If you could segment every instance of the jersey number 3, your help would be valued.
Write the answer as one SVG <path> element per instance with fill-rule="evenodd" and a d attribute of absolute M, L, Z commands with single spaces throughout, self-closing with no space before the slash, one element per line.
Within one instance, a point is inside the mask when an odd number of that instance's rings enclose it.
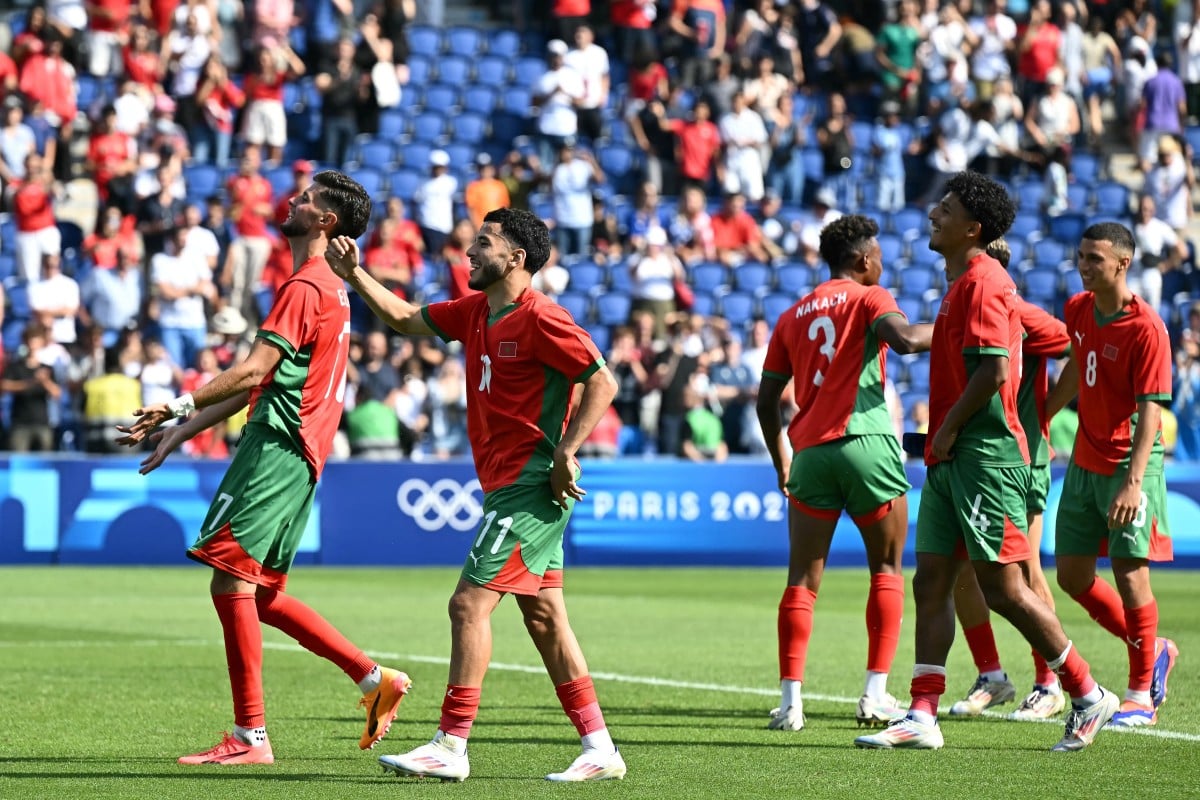
<path fill-rule="evenodd" d="M 827 316 L 819 316 L 812 320 L 808 330 L 808 338 L 812 341 L 817 341 L 819 337 L 823 337 L 824 341 L 819 350 L 820 354 L 826 357 L 827 362 L 831 362 L 835 354 L 836 332 L 832 319 Z M 814 385 L 819 386 L 823 384 L 826 375 L 818 368 L 812 380 Z"/>

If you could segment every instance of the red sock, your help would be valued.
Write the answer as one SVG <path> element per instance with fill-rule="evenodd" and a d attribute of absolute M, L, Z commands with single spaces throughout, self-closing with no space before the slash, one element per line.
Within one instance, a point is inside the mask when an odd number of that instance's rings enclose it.
<path fill-rule="evenodd" d="M 910 687 L 911 700 L 910 711 L 922 711 L 936 717 L 940 698 L 945 692 L 946 684 L 946 677 L 944 673 L 930 673 L 913 677 Z"/>
<path fill-rule="evenodd" d="M 262 684 L 262 636 L 253 593 L 212 595 L 212 600 L 223 629 L 227 662 L 233 696 L 234 720 L 236 725 L 246 728 L 262 727 L 265 723 L 265 711 Z"/>
<path fill-rule="evenodd" d="M 580 737 L 605 729 L 606 725 L 595 693 L 593 681 L 589 675 L 556 686 L 556 692 L 564 710 L 576 728 Z"/>
<path fill-rule="evenodd" d="M 1124 641 L 1127 635 L 1124 609 L 1119 594 L 1110 584 L 1097 576 L 1086 591 L 1073 597 L 1088 613 L 1091 617 L 1105 629 Z"/>
<path fill-rule="evenodd" d="M 777 625 L 779 649 L 780 680 L 803 680 L 808 644 L 811 637 L 813 621 L 813 610 L 816 594 L 805 587 L 790 586 L 785 589 L 779 606 Z"/>
<path fill-rule="evenodd" d="M 447 685 L 447 690 L 443 700 L 439 727 L 444 733 L 464 738 L 469 736 L 474 719 L 477 715 L 481 692 L 481 688 Z"/>
<path fill-rule="evenodd" d="M 357 683 L 367 676 L 377 663 L 357 648 L 332 625 L 313 609 L 297 599 L 279 591 L 272 591 L 269 595 L 257 597 L 258 618 L 264 623 L 280 630 L 294 639 L 307 650 L 334 663 Z"/>
<path fill-rule="evenodd" d="M 1059 677 L 1063 688 L 1071 698 L 1080 698 L 1094 690 L 1097 685 L 1090 673 L 1090 666 L 1079 653 L 1076 647 L 1071 644 L 1065 662 L 1055 670 Z"/>
<path fill-rule="evenodd" d="M 1001 670 L 1002 668 L 992 627 L 989 620 L 968 629 L 964 628 L 963 632 L 979 674 Z"/>
<path fill-rule="evenodd" d="M 1149 691 L 1151 686 L 1159 617 L 1156 599 L 1140 607 L 1125 610 L 1125 618 L 1128 635 L 1126 641 L 1129 660 L 1129 678 L 1128 689 L 1135 691 Z"/>
<path fill-rule="evenodd" d="M 866 610 L 866 619 L 868 635 L 868 671 L 884 673 L 890 672 L 899 642 L 905 590 L 904 577 L 898 574 L 879 573 L 872 575 Z"/>
<path fill-rule="evenodd" d="M 1040 654 L 1035 651 L 1031 651 L 1034 665 L 1034 674 L 1035 678 L 1034 682 L 1037 686 L 1048 687 L 1057 683 L 1057 678 L 1053 670 L 1050 669 L 1046 661 Z"/>

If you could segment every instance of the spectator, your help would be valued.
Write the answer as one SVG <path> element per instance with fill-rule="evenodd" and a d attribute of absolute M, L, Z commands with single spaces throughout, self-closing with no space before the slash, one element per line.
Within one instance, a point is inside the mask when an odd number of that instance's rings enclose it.
<path fill-rule="evenodd" d="M 582 79 L 583 89 L 582 97 L 576 104 L 578 134 L 594 142 L 602 136 L 604 113 L 607 106 L 610 92 L 610 72 L 608 55 L 604 48 L 595 43 L 595 33 L 587 24 L 579 24 L 573 31 L 574 47 L 564 56 L 564 64 L 577 72 Z"/>
<path fill-rule="evenodd" d="M 11 95 L 4 99 L 4 124 L 0 131 L 0 191 L 5 193 L 26 177 L 26 162 L 29 156 L 36 153 L 36 139 L 33 132 L 24 122 L 24 111 L 19 97 Z"/>
<path fill-rule="evenodd" d="M 562 40 L 554 39 L 547 44 L 547 70 L 538 80 L 534 86 L 532 105 L 540 110 L 537 121 L 539 157 L 542 163 L 549 163 L 567 138 L 578 134 L 578 118 L 575 106 L 584 100 L 585 89 L 582 78 L 578 72 L 564 62 L 569 47 Z"/>
<path fill-rule="evenodd" d="M 102 203 L 114 203 L 123 213 L 133 213 L 135 200 L 133 180 L 137 167 L 138 150 L 136 140 L 116 128 L 117 115 L 115 107 L 110 104 L 103 109 L 98 127 L 89 140 L 87 160 Z"/>
<path fill-rule="evenodd" d="M 1082 41 L 1083 67 L 1083 95 L 1088 134 L 1093 142 L 1098 142 L 1104 130 L 1101 105 L 1104 100 L 1114 97 L 1118 78 L 1122 74 L 1123 62 L 1120 50 L 1112 36 L 1104 28 L 1104 19 L 1098 14 L 1090 14 Z"/>
<path fill-rule="evenodd" d="M 531 284 L 532 288 L 545 294 L 554 300 L 565 291 L 570 281 L 570 273 L 559 261 L 559 255 L 558 248 L 552 245 L 546 264 L 534 275 Z"/>
<path fill-rule="evenodd" d="M 932 133 L 932 146 L 925 159 L 930 167 L 928 181 L 918 205 L 928 206 L 940 202 L 945 184 L 951 177 L 967 168 L 969 156 L 968 148 L 974 128 L 971 118 L 959 105 L 952 105 L 940 117 Z"/>
<path fill-rule="evenodd" d="M 156 170 L 155 192 L 140 201 L 137 208 L 137 230 L 142 236 L 145 252 L 153 255 L 162 251 L 171 231 L 182 222 L 185 206 L 184 202 L 176 196 L 172 186 L 174 179 L 174 168 L 170 162 L 163 162 Z"/>
<path fill-rule="evenodd" d="M 1200 21 L 1197 17 L 1197 4 L 1195 0 L 1176 3 L 1174 39 L 1177 53 L 1180 59 L 1179 75 L 1184 85 L 1187 109 L 1187 117 L 1185 124 L 1190 126 L 1200 123 Z"/>
<path fill-rule="evenodd" d="M 224 266 L 227 261 L 231 243 L 236 233 L 233 224 L 227 219 L 227 210 L 220 195 L 214 195 L 205 199 L 205 210 L 203 226 L 213 234 L 219 246 L 218 264 Z"/>
<path fill-rule="evenodd" d="M 1051 6 L 1049 0 L 1034 0 L 1030 9 L 1029 20 L 1017 46 L 1018 57 L 1017 68 L 1023 100 L 1031 104 L 1036 97 L 1045 93 L 1050 71 L 1058 67 L 1063 36 L 1062 30 L 1054 23 Z"/>
<path fill-rule="evenodd" d="M 820 260 L 820 232 L 826 225 L 843 216 L 843 212 L 835 208 L 836 196 L 827 188 L 821 188 L 816 194 L 811 212 L 800 221 L 800 250 L 803 260 L 811 267 L 816 267 Z"/>
<path fill-rule="evenodd" d="M 883 212 L 896 212 L 906 205 L 905 189 L 906 183 L 905 155 L 910 147 L 906 131 L 900 127 L 900 104 L 895 101 L 885 101 L 880 108 L 882 120 L 873 127 L 871 148 L 876 160 L 876 176 L 877 190 L 876 207 Z"/>
<path fill-rule="evenodd" d="M 1145 190 L 1154 200 L 1158 216 L 1182 237 L 1192 215 L 1191 193 L 1196 184 L 1191 152 L 1182 155 L 1179 141 L 1174 136 L 1162 135 L 1157 145 L 1157 163 L 1146 175 Z"/>
<path fill-rule="evenodd" d="M 1062 147 L 1070 148 L 1080 129 L 1078 107 L 1073 99 L 1064 90 L 1064 74 L 1061 68 L 1055 67 L 1050 70 L 1045 79 L 1046 93 L 1035 98 L 1033 112 L 1025 117 L 1026 128 L 1037 150 L 1046 158 L 1050 158 L 1056 149 Z"/>
<path fill-rule="evenodd" d="M 29 303 L 35 318 L 47 331 L 50 341 L 62 345 L 70 345 L 76 341 L 76 318 L 80 309 L 80 291 L 76 280 L 62 273 L 60 256 L 53 254 L 43 254 L 40 279 L 31 283 L 28 290 Z"/>
<path fill-rule="evenodd" d="M 643 363 L 632 329 L 622 326 L 614 330 L 608 363 L 619 386 L 611 406 L 617 412 L 622 427 L 618 444 L 619 455 L 637 455 L 644 452 L 645 437 L 641 424 L 642 404 L 650 388 L 650 376 Z"/>
<path fill-rule="evenodd" d="M 150 262 L 151 279 L 157 296 L 157 319 L 161 334 L 161 342 L 174 365 L 194 365 L 197 353 L 207 345 L 207 315 L 205 311 L 205 301 L 216 302 L 216 291 L 212 281 L 212 274 L 204 257 L 185 248 L 185 230 L 181 227 L 174 227 L 169 234 L 170 247 L 153 255 Z"/>
<path fill-rule="evenodd" d="M 260 174 L 260 155 L 257 148 L 247 148 L 240 161 L 238 173 L 229 179 L 226 190 L 231 203 L 229 215 L 236 229 L 236 237 L 230 242 L 229 252 L 220 281 L 223 289 L 228 292 L 227 301 L 248 319 L 255 320 L 261 318 L 254 294 L 258 287 L 272 248 L 267 226 L 272 212 L 272 189 L 268 180 Z"/>
<path fill-rule="evenodd" d="M 1142 132 L 1145 126 L 1146 112 L 1143 102 L 1144 88 L 1149 79 L 1158 73 L 1157 63 L 1151 54 L 1149 43 L 1139 37 L 1132 37 L 1126 46 L 1123 68 L 1121 111 L 1128 124 L 1126 131 L 1128 140 L 1135 150 L 1140 152 L 1142 147 Z"/>
<path fill-rule="evenodd" d="M 232 146 L 235 115 L 245 104 L 246 98 L 244 93 L 230 78 L 226 68 L 219 56 L 213 54 L 205 62 L 203 74 L 196 91 L 195 101 L 200 110 L 200 123 L 191 133 L 193 157 L 199 163 L 212 163 L 220 169 L 228 167 Z"/>
<path fill-rule="evenodd" d="M 658 433 L 657 450 L 659 455 L 678 457 L 683 453 L 682 445 L 687 412 L 690 407 L 685 398 L 685 393 L 691 382 L 691 377 L 699 368 L 702 361 L 707 363 L 708 356 L 700 339 L 692 335 L 686 321 L 677 317 L 669 327 L 668 346 L 655 356 L 653 382 L 660 388 L 661 396 L 657 429 Z"/>
<path fill-rule="evenodd" d="M 623 428 L 620 417 L 616 410 L 610 405 L 605 411 L 603 416 L 582 444 L 578 453 L 581 458 L 608 459 L 616 458 L 620 453 L 622 432 Z"/>
<path fill-rule="evenodd" d="M 284 221 L 290 211 L 290 204 L 292 199 L 300 194 L 310 185 L 315 169 L 314 163 L 306 159 L 298 159 L 293 162 L 292 167 L 293 184 L 290 190 L 283 193 L 276 199 L 271 221 L 278 225 Z"/>
<path fill-rule="evenodd" d="M 423 265 L 419 249 L 411 239 L 401 239 L 400 234 L 400 221 L 393 219 L 383 219 L 377 229 L 378 242 L 367 248 L 363 257 L 363 265 L 368 272 L 386 288 L 398 296 L 407 299 L 414 296 L 414 275 L 420 271 Z"/>
<path fill-rule="evenodd" d="M 423 454 L 422 443 L 429 426 L 429 417 L 425 410 L 428 397 L 428 388 L 421 374 L 421 365 L 419 359 L 411 358 L 402 363 L 400 368 L 401 376 L 399 390 L 395 393 L 392 405 L 400 424 L 400 437 L 401 447 L 405 456 Z"/>
<path fill-rule="evenodd" d="M 59 258 L 61 254 L 61 238 L 53 208 L 54 179 L 49 166 L 41 156 L 34 154 L 26 159 L 26 178 L 18 186 L 12 200 L 13 215 L 16 227 L 16 263 L 17 277 L 28 283 L 36 281 L 40 276 L 43 262 L 46 257 Z"/>
<path fill-rule="evenodd" d="M 168 402 L 167 398 L 176 397 L 184 375 L 179 365 L 173 360 L 161 341 L 155 338 L 148 338 L 145 342 L 145 357 L 140 376 L 142 388 L 142 407 L 162 402 Z"/>
<path fill-rule="evenodd" d="M 18 66 L 23 66 L 24 62 L 32 55 L 43 53 L 45 49 L 45 36 L 49 29 L 46 17 L 46 10 L 43 4 L 35 4 L 30 7 L 25 16 L 23 29 L 13 37 L 12 46 L 12 58 Z"/>
<path fill-rule="evenodd" d="M 1181 461 L 1191 461 L 1200 460 L 1200 335 L 1200 304 L 1193 304 L 1189 310 L 1187 323 L 1181 335 L 1180 344 L 1175 353 L 1175 375 L 1171 409 L 1177 418 L 1178 428 L 1175 458 Z"/>
<path fill-rule="evenodd" d="M 799 35 L 799 46 L 802 74 L 792 76 L 798 85 L 807 84 L 817 86 L 828 86 L 835 67 L 834 52 L 842 37 L 842 29 L 834 11 L 821 0 L 801 0 L 795 22 Z"/>
<path fill-rule="evenodd" d="M 766 264 L 771 258 L 762 243 L 762 233 L 754 219 L 746 210 L 746 197 L 740 193 L 734 192 L 725 195 L 721 209 L 711 219 L 714 243 L 719 261 L 727 265 L 735 267 L 749 260 Z"/>
<path fill-rule="evenodd" d="M 712 121 L 711 107 L 705 99 L 698 99 L 695 104 L 690 120 L 668 120 L 659 116 L 660 121 L 674 133 L 678 141 L 679 172 L 684 187 L 693 187 L 704 192 L 710 186 L 713 176 L 713 169 L 721 143 L 721 134 L 718 128 Z"/>
<path fill-rule="evenodd" d="M 243 316 L 233 307 L 226 305 L 213 315 L 211 322 L 211 328 L 216 337 L 216 342 L 211 348 L 216 356 L 219 368 L 224 370 L 234 363 L 240 362 L 250 352 L 250 344 L 246 337 L 249 325 Z"/>
<path fill-rule="evenodd" d="M 150 124 L 150 112 L 153 108 L 155 95 L 152 91 L 131 80 L 126 80 L 121 84 L 118 95 L 112 103 L 116 116 L 113 126 L 115 130 L 128 136 L 136 142 L 144 137 Z"/>
<path fill-rule="evenodd" d="M 506 156 L 499 169 L 499 177 L 508 189 L 512 208 L 529 209 L 528 197 L 543 183 L 541 172 L 542 167 L 539 157 L 533 153 L 526 155 L 514 148 Z"/>
<path fill-rule="evenodd" d="M 630 115 L 627 120 L 632 136 L 643 156 L 646 179 L 654 184 L 663 193 L 671 194 L 678 190 L 678 169 L 676 163 L 676 140 L 670 129 L 675 121 L 661 100 L 655 98 L 641 105 L 637 113 Z"/>
<path fill-rule="evenodd" d="M 63 57 L 63 36 L 55 29 L 51 28 L 45 35 L 45 52 L 31 55 L 21 64 L 19 86 L 22 93 L 43 106 L 46 112 L 46 117 L 63 141 L 68 141 L 77 111 L 76 96 L 76 71 Z"/>
<path fill-rule="evenodd" d="M 590 246 L 593 261 L 600 265 L 616 265 L 623 261 L 624 251 L 623 243 L 625 239 L 615 213 L 608 206 L 602 192 L 594 192 L 592 198 L 593 220 Z M 540 275 L 543 270 L 534 275 L 535 279 Z"/>
<path fill-rule="evenodd" d="M 1015 53 L 1018 29 L 1013 19 L 1005 13 L 1002 0 L 986 0 L 983 15 L 974 16 L 969 20 L 967 40 L 971 53 L 971 71 L 977 98 L 987 100 L 991 98 L 995 84 L 999 79 L 1011 77 L 1010 59 Z"/>
<path fill-rule="evenodd" d="M 202 431 L 182 444 L 184 452 L 193 458 L 226 458 L 230 454 L 224 436 L 226 425 L 219 424 Z M 185 393 L 191 393 L 212 381 L 221 372 L 216 354 L 213 349 L 206 347 L 197 352 L 195 365 L 184 370 L 179 390 Z"/>
<path fill-rule="evenodd" d="M 613 0 L 610 5 L 610 17 L 616 42 L 617 55 L 623 63 L 629 64 L 637 62 L 639 54 L 656 48 L 658 43 L 654 28 L 654 24 L 657 18 L 657 3 L 653 0 Z"/>
<path fill-rule="evenodd" d="M 91 75 L 102 77 L 112 77 L 120 74 L 123 67 L 122 45 L 129 39 L 132 5 L 128 0 L 90 0 L 86 4 L 88 15 L 88 28 L 86 37 L 88 56 L 88 70 Z"/>
<path fill-rule="evenodd" d="M 508 187 L 497 177 L 497 168 L 488 152 L 480 152 L 475 159 L 478 172 L 478 178 L 467 185 L 464 194 L 464 203 L 473 226 L 478 230 L 482 225 L 484 216 L 493 209 L 510 207 L 511 203 Z"/>
<path fill-rule="evenodd" d="M 762 438 L 755 407 L 761 375 L 755 375 L 743 360 L 743 342 L 740 334 L 734 332 L 725 338 L 723 345 L 723 358 L 710 368 L 710 379 L 716 404 L 721 408 L 722 437 L 731 452 L 744 453 L 765 451 L 765 446 L 759 447 Z"/>
<path fill-rule="evenodd" d="M 1059 216 L 1068 210 L 1068 192 L 1071 155 L 1070 151 L 1065 145 L 1058 145 L 1050 154 L 1043 177 L 1043 188 L 1042 211 L 1048 217 Z"/>
<path fill-rule="evenodd" d="M 181 224 L 183 231 L 184 250 L 186 254 L 198 256 L 204 260 L 210 271 L 215 275 L 219 263 L 220 245 L 214 233 L 201 224 L 201 214 L 199 206 L 193 204 L 189 204 L 184 207 Z"/>
<path fill-rule="evenodd" d="M 656 46 L 638 52 L 632 61 L 627 81 L 626 93 L 627 103 L 624 113 L 626 117 L 637 113 L 644 104 L 652 100 L 669 96 L 670 88 L 669 73 L 661 61 Z"/>
<path fill-rule="evenodd" d="M 652 228 L 646 235 L 646 252 L 630 261 L 632 311 L 647 311 L 654 319 L 653 332 L 654 338 L 660 338 L 665 334 L 668 322 L 677 310 L 676 284 L 686 282 L 686 277 L 681 263 L 668 245 L 665 232 L 660 228 Z"/>
<path fill-rule="evenodd" d="M 62 388 L 55 382 L 51 368 L 40 362 L 39 353 L 47 343 L 47 332 L 39 323 L 28 324 L 22 334 L 23 345 L 20 351 L 8 359 L 0 379 L 0 395 L 8 394 L 10 398 L 8 449 L 15 452 L 44 452 L 54 450 L 54 432 L 50 420 L 50 402 L 60 400 Z"/>
<path fill-rule="evenodd" d="M 187 131 L 195 131 L 200 123 L 200 114 L 196 94 L 206 64 L 213 50 L 209 32 L 201 27 L 201 16 L 208 23 L 208 15 L 206 6 L 181 5 L 179 11 L 184 14 L 184 23 L 182 27 L 171 31 L 163 40 L 162 58 L 166 66 L 170 96 L 175 99 L 179 107 L 179 118 Z"/>
<path fill-rule="evenodd" d="M 295 13 L 295 5 L 293 0 L 253 0 L 255 27 L 253 33 L 253 40 L 256 45 L 271 46 L 272 41 L 286 41 L 294 25 L 299 21 Z"/>
<path fill-rule="evenodd" d="M 1182 134 L 1187 115 L 1186 95 L 1182 81 L 1172 69 L 1173 61 L 1168 50 L 1159 55 L 1157 72 L 1146 81 L 1142 94 L 1142 107 L 1145 117 L 1145 124 L 1140 140 L 1139 155 L 1143 172 L 1148 172 L 1158 157 L 1155 150 L 1164 135 L 1177 136 Z"/>
<path fill-rule="evenodd" d="M 790 80 L 775 70 L 775 59 L 770 55 L 763 55 L 758 58 L 755 76 L 744 81 L 742 90 L 749 105 L 766 120 L 777 110 L 781 97 L 792 95 L 794 88 Z"/>
<path fill-rule="evenodd" d="M 345 413 L 346 431 L 352 456 L 369 460 L 398 460 L 404 456 L 400 448 L 400 424 L 394 411 L 373 394 L 373 389 L 368 385 L 360 385 L 357 390 L 354 407 Z"/>
<path fill-rule="evenodd" d="M 684 391 L 684 401 L 686 409 L 680 453 L 691 462 L 723 462 L 728 458 L 729 450 L 725 437 L 721 419 L 710 407 L 713 389 L 705 368 L 702 364 L 692 375 Z"/>
<path fill-rule="evenodd" d="M 138 256 L 138 244 L 134 231 L 133 219 L 123 216 L 119 208 L 115 206 L 108 206 L 102 212 L 99 228 L 84 238 L 81 248 L 83 257 L 92 262 L 93 266 L 102 270 L 112 269 L 117 266 L 119 251 L 126 250 L 135 264 Z"/>
<path fill-rule="evenodd" d="M 805 77 L 802 54 L 800 49 L 802 36 L 798 26 L 796 6 L 790 3 L 780 9 L 778 22 L 774 32 L 774 47 L 779 56 L 777 60 L 776 68 L 797 86 L 805 85 Z"/>
<path fill-rule="evenodd" d="M 559 160 L 551 172 L 550 183 L 553 202 L 555 224 L 554 228 L 555 242 L 562 258 L 587 256 L 591 238 L 591 230 L 594 219 L 592 204 L 592 186 L 604 182 L 604 175 L 591 152 L 577 149 L 573 140 L 567 138 L 559 151 Z"/>
<path fill-rule="evenodd" d="M 762 159 L 762 149 L 767 145 L 769 137 L 762 117 L 748 105 L 746 95 L 739 93 L 734 96 L 732 110 L 720 120 L 719 126 L 724 152 L 724 188 L 726 192 L 740 192 L 753 202 L 759 202 L 764 192 L 764 167 Z"/>
<path fill-rule="evenodd" d="M 702 87 L 694 87 L 692 91 L 702 91 L 702 95 L 708 102 L 713 112 L 712 117 L 719 119 L 730 113 L 733 107 L 733 99 L 735 95 L 741 92 L 741 79 L 733 73 L 732 59 L 726 55 L 722 55 L 716 61 L 716 75 L 712 80 Z"/>
<path fill-rule="evenodd" d="M 179 173 L 183 165 L 191 159 L 188 133 L 175 119 L 177 104 L 169 96 L 159 95 L 155 100 L 151 122 L 143 131 L 141 144 L 139 148 L 142 154 L 141 163 L 143 167 L 150 167 L 171 160 Z"/>
<path fill-rule="evenodd" d="M 775 54 L 774 34 L 779 22 L 780 11 L 773 0 L 756 0 L 743 10 L 736 24 L 736 30 L 732 49 L 738 71 L 748 75 L 761 57 Z"/>
<path fill-rule="evenodd" d="M 7 52 L 0 52 L 0 100 L 5 100 L 16 93 L 19 87 L 19 72 L 16 63 Z"/>
<path fill-rule="evenodd" d="M 164 66 L 161 53 L 153 49 L 153 31 L 141 21 L 133 21 L 128 40 L 123 48 L 121 56 L 125 78 L 152 93 L 163 93 L 162 81 L 164 74 Z"/>
<path fill-rule="evenodd" d="M 647 181 L 640 186 L 635 197 L 634 205 L 629 214 L 628 223 L 624 231 L 630 247 L 633 251 L 640 252 L 646 248 L 646 238 L 651 230 L 657 229 L 665 231 L 670 222 L 667 212 L 660 204 L 660 194 L 654 182 Z"/>
<path fill-rule="evenodd" d="M 822 153 L 824 173 L 824 187 L 833 192 L 837 205 L 850 212 L 857 207 L 856 188 L 852 169 L 856 144 L 851 127 L 852 120 L 847 111 L 845 96 L 834 91 L 828 98 L 828 115 L 816 131 L 818 145 Z"/>
<path fill-rule="evenodd" d="M 447 263 L 449 299 L 454 300 L 477 292 L 468 285 L 472 268 L 466 252 L 475 239 L 476 229 L 468 219 L 460 219 L 455 225 L 442 251 L 442 256 Z"/>
<path fill-rule="evenodd" d="M 340 164 L 345 161 L 350 146 L 359 133 L 358 116 L 360 106 L 371 99 L 372 91 L 370 75 L 362 72 L 355 63 L 356 47 L 351 39 L 343 38 L 336 43 L 336 60 L 327 72 L 322 72 L 315 77 L 315 87 L 322 94 L 321 112 L 324 161 L 331 164 Z"/>
<path fill-rule="evenodd" d="M 899 0 L 895 22 L 884 25 L 878 34 L 876 52 L 885 99 L 906 105 L 911 111 L 916 109 L 921 75 L 917 67 L 917 52 L 925 33 L 919 17 L 919 7 L 916 0 Z"/>
<path fill-rule="evenodd" d="M 779 96 L 776 106 L 766 115 L 769 140 L 770 155 L 766 172 L 769 190 L 789 204 L 799 206 L 803 201 L 805 181 L 805 171 L 800 152 L 807 143 L 805 129 L 808 119 L 796 119 L 793 96 L 790 91 Z"/>
<path fill-rule="evenodd" d="M 782 201 L 778 194 L 767 191 L 754 216 L 762 235 L 762 245 L 773 263 L 780 263 L 787 260 L 788 255 L 797 251 L 798 241 L 791 220 L 785 219 L 782 214 Z"/>
<path fill-rule="evenodd" d="M 1156 215 L 1157 210 L 1154 199 L 1151 195 L 1144 193 L 1139 197 L 1138 210 L 1134 220 L 1133 231 L 1136 244 L 1136 258 L 1130 269 L 1129 281 L 1131 289 L 1141 296 L 1157 311 L 1161 308 L 1162 296 L 1172 298 L 1179 292 L 1185 290 L 1185 278 L 1181 271 L 1182 262 L 1187 258 L 1187 248 L 1185 240 L 1177 234 L 1173 228 Z"/>
<path fill-rule="evenodd" d="M 142 388 L 139 380 L 124 374 L 119 351 L 113 346 L 104 351 L 103 374 L 85 380 L 82 385 L 83 403 L 84 448 L 87 453 L 113 454 L 125 449 L 115 443 L 113 432 L 117 424 L 127 424 L 130 409 L 140 407 L 142 399 Z"/>
<path fill-rule="evenodd" d="M 928 40 L 918 47 L 917 58 L 921 73 L 920 96 L 932 112 L 940 111 L 946 100 L 956 91 L 965 91 L 970 80 L 971 74 L 968 58 L 970 47 L 968 43 L 973 36 L 962 13 L 954 3 L 944 3 L 932 18 L 923 20 L 923 25 L 928 31 Z"/>
<path fill-rule="evenodd" d="M 725 4 L 719 0 L 676 0 L 667 22 L 670 30 L 683 40 L 679 56 L 681 82 L 688 87 L 701 87 L 713 77 L 713 61 L 725 53 L 727 26 Z"/>
<path fill-rule="evenodd" d="M 679 258 L 686 264 L 715 260 L 717 255 L 715 246 L 711 219 L 707 212 L 705 195 L 702 190 L 694 186 L 690 186 L 684 189 L 676 214 L 670 225 L 668 233 L 670 242 Z"/>
<path fill-rule="evenodd" d="M 420 229 L 426 253 L 439 253 L 454 225 L 454 199 L 458 189 L 458 180 L 449 172 L 450 156 L 443 150 L 433 150 L 430 156 L 431 174 L 414 192 L 415 220 Z"/>
<path fill-rule="evenodd" d="M 467 435 L 467 389 L 464 370 L 460 359 L 451 357 L 445 360 L 434 377 L 428 381 L 429 430 L 434 457 L 442 460 L 467 454 L 469 450 Z"/>
<path fill-rule="evenodd" d="M 268 148 L 267 161 L 272 164 L 280 164 L 287 141 L 287 123 L 283 100 L 283 87 L 286 81 L 301 77 L 305 71 L 304 64 L 287 43 L 285 39 L 277 42 L 271 37 L 265 37 L 257 53 L 257 69 L 246 77 L 245 88 L 247 103 L 243 121 L 243 136 L 250 149 L 259 149 L 265 144 Z"/>
<path fill-rule="evenodd" d="M 117 248 L 113 250 L 114 264 L 109 268 L 95 268 L 89 272 L 80 289 L 81 299 L 91 324 L 102 332 L 101 346 L 109 349 L 115 346 L 122 331 L 138 324 L 144 296 L 141 270 L 135 253 L 123 248 Z"/>

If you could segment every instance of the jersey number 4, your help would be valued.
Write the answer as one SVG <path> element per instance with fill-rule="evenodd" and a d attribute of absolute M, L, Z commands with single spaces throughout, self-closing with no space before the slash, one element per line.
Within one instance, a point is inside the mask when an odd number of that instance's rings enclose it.
<path fill-rule="evenodd" d="M 835 354 L 837 334 L 832 319 L 827 316 L 819 316 L 812 320 L 808 330 L 808 339 L 815 342 L 822 336 L 824 340 L 819 349 L 820 354 L 824 356 L 830 364 Z M 814 385 L 819 386 L 823 384 L 826 375 L 818 368 L 812 379 Z"/>

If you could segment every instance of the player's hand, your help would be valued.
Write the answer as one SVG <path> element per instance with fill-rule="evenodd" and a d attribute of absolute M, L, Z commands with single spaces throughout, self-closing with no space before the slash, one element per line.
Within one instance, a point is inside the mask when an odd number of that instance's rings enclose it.
<path fill-rule="evenodd" d="M 117 444 L 131 447 L 141 444 L 156 428 L 175 417 L 165 402 L 153 405 L 135 410 L 133 415 L 139 419 L 131 426 L 116 426 L 117 430 L 126 435 L 115 440 Z"/>
<path fill-rule="evenodd" d="M 325 257 L 334 273 L 345 280 L 349 280 L 360 263 L 360 257 L 359 248 L 356 240 L 347 236 L 338 236 L 331 240 L 325 252 Z"/>
<path fill-rule="evenodd" d="M 1131 524 L 1137 516 L 1141 504 L 1142 494 L 1140 482 L 1126 481 L 1111 502 L 1107 516 L 1109 529 L 1114 530 L 1123 528 Z"/>
<path fill-rule="evenodd" d="M 958 431 L 950 429 L 943 425 L 933 437 L 931 447 L 931 453 L 937 460 L 942 461 L 953 459 L 952 449 L 957 439 Z"/>
<path fill-rule="evenodd" d="M 790 497 L 787 487 L 789 476 L 790 465 L 785 461 L 777 471 L 777 482 L 779 490 L 783 493 L 785 497 Z"/>
<path fill-rule="evenodd" d="M 154 433 L 148 438 L 156 444 L 155 450 L 142 461 L 138 472 L 143 475 L 147 474 L 161 465 L 171 453 L 189 438 L 183 432 L 183 426 L 173 426 Z"/>
<path fill-rule="evenodd" d="M 551 488 L 554 501 L 565 509 L 568 499 L 582 500 L 586 493 L 577 483 L 577 477 L 581 472 L 579 462 L 573 456 L 566 459 L 555 458 L 551 472 Z"/>

